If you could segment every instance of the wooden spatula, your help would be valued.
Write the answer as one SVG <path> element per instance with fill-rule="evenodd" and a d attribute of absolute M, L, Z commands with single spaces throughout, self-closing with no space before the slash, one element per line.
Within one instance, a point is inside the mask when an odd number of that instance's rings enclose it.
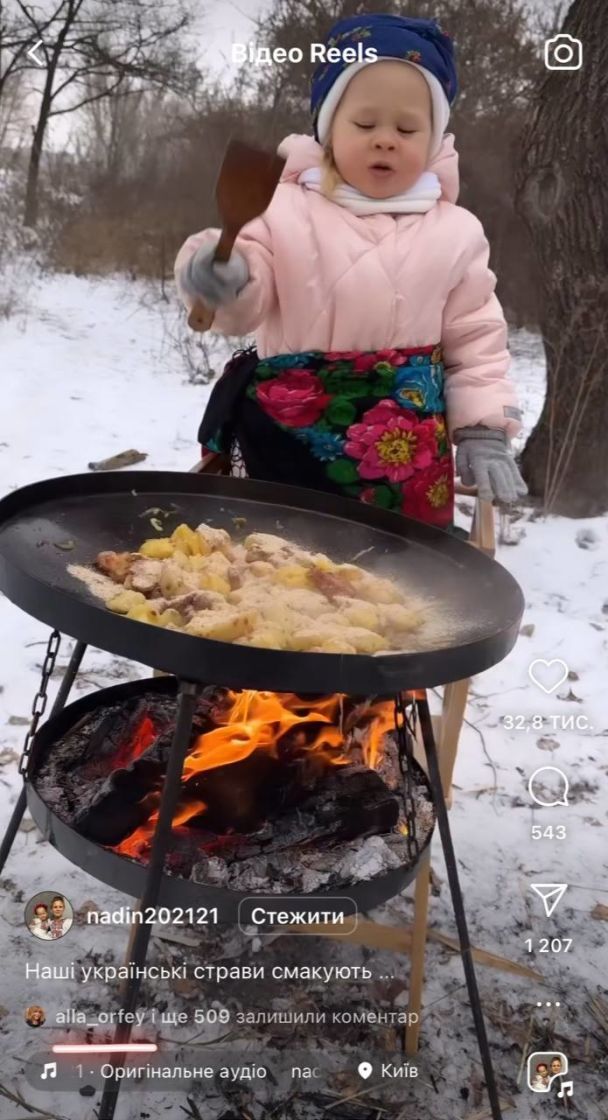
<path fill-rule="evenodd" d="M 286 161 L 275 153 L 265 151 L 237 140 L 230 140 L 227 146 L 216 185 L 215 194 L 222 222 L 222 232 L 212 260 L 225 262 L 229 259 L 236 238 L 242 227 L 266 210 L 271 200 Z M 188 319 L 188 324 L 194 331 L 206 331 L 212 324 L 215 312 L 198 299 L 191 310 Z"/>

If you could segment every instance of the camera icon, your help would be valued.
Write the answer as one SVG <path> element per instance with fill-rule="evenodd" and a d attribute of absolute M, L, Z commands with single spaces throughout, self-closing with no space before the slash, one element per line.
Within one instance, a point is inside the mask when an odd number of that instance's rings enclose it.
<path fill-rule="evenodd" d="M 578 70 L 582 68 L 583 55 L 582 42 L 568 34 L 561 33 L 546 41 L 544 45 L 544 59 L 546 68 L 550 70 Z"/>

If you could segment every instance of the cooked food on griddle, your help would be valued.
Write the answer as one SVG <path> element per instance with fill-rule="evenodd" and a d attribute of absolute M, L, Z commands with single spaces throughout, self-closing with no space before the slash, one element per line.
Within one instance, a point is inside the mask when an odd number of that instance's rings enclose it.
<path fill-rule="evenodd" d="M 136 552 L 99 552 L 95 568 L 116 584 L 116 592 L 103 594 L 109 609 L 133 619 L 193 635 L 242 645 L 285 650 L 352 654 L 402 650 L 408 646 L 408 637 L 423 624 L 423 606 L 408 599 L 394 581 L 377 576 L 352 563 L 336 563 L 323 553 L 314 553 L 278 536 L 253 532 L 237 543 L 227 531 L 202 524 L 195 530 L 183 523 L 169 536 L 145 540 Z M 83 577 L 82 570 L 73 569 L 73 574 Z"/>

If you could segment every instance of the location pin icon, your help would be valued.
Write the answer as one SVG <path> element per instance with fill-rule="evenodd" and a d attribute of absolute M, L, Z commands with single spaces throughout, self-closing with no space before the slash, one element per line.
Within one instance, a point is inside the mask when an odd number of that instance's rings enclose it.
<path fill-rule="evenodd" d="M 359 1064 L 358 1068 L 358 1072 L 360 1076 L 365 1079 L 369 1078 L 373 1071 L 373 1066 L 368 1062 L 364 1061 Z"/>

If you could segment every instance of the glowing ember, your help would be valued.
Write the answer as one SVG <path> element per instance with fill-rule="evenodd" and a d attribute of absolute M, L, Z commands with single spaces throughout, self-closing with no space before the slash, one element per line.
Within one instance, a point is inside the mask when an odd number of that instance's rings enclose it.
<path fill-rule="evenodd" d="M 127 745 L 126 749 L 123 748 L 116 757 L 116 767 L 125 766 L 131 763 L 141 756 L 144 752 L 154 741 L 157 735 L 157 730 L 152 720 L 146 715 L 139 724 L 134 735 L 131 740 Z"/>

